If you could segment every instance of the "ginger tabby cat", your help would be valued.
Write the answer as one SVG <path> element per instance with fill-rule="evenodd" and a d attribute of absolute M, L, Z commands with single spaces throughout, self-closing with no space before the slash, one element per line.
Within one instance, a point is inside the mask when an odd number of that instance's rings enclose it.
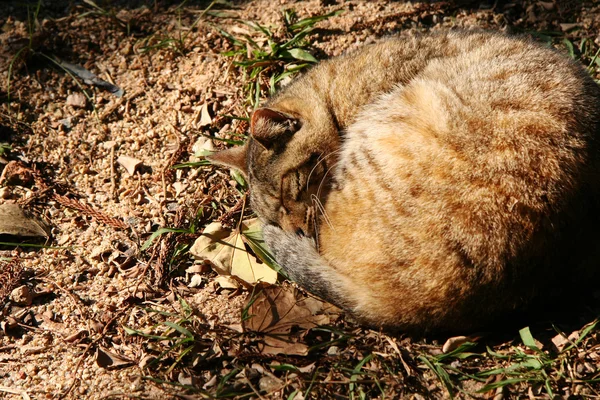
<path fill-rule="evenodd" d="M 285 88 L 251 117 L 251 134 L 246 144 L 208 157 L 215 163 L 239 169 L 249 179 L 252 207 L 265 223 L 264 233 L 266 242 L 289 277 L 309 291 L 344 308 L 365 324 L 420 332 L 472 330 L 499 317 L 598 276 L 600 215 L 600 89 L 581 66 L 554 50 L 522 37 L 511 37 L 493 33 L 448 31 L 429 35 L 390 38 L 321 63 Z"/>

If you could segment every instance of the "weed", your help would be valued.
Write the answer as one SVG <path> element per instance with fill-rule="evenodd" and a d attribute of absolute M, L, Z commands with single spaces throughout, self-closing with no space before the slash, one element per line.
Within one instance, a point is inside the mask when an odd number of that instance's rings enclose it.
<path fill-rule="evenodd" d="M 177 13 L 178 28 L 176 37 L 172 37 L 161 35 L 154 36 L 154 35 L 144 39 L 144 45 L 140 48 L 142 53 L 146 53 L 153 50 L 160 49 L 168 49 L 180 55 L 184 55 L 187 51 L 186 46 L 186 41 L 189 35 L 193 30 L 206 15 L 209 14 L 214 5 L 218 3 L 225 3 L 221 0 L 214 0 L 206 7 L 189 27 L 184 27 L 182 20 L 183 7 L 187 0 L 186 0 L 175 9 Z"/>
<path fill-rule="evenodd" d="M 233 45 L 233 49 L 222 54 L 233 58 L 233 64 L 243 69 L 245 84 L 244 88 L 247 102 L 253 106 L 257 106 L 261 97 L 266 94 L 273 95 L 280 82 L 317 62 L 316 58 L 308 51 L 309 45 L 305 38 L 314 30 L 316 23 L 342 13 L 338 11 L 299 20 L 294 10 L 283 10 L 283 29 L 273 29 L 251 21 L 240 21 L 253 30 L 254 36 L 247 33 L 238 38 L 216 25 L 215 29 Z M 284 33 L 275 33 L 282 30 Z"/>
<path fill-rule="evenodd" d="M 27 44 L 16 52 L 9 64 L 7 79 L 7 102 L 10 110 L 11 88 L 11 81 L 14 67 L 17 60 L 26 59 L 31 55 L 33 48 L 33 41 L 34 35 L 39 26 L 38 16 L 41 6 L 41 0 L 38 1 L 33 12 L 28 4 L 27 7 L 27 14 L 28 40 Z"/>
<path fill-rule="evenodd" d="M 12 148 L 10 144 L 8 143 L 0 143 L 0 156 L 3 156 L 7 154 Z"/>
<path fill-rule="evenodd" d="M 422 355 L 418 358 L 435 374 L 446 389 L 452 399 L 458 390 L 471 397 L 472 394 L 465 392 L 457 381 L 468 380 L 485 383 L 476 393 L 486 393 L 496 389 L 518 384 L 525 384 L 529 387 L 535 387 L 543 391 L 551 398 L 555 397 L 560 387 L 570 384 L 593 384 L 600 382 L 600 378 L 596 375 L 588 379 L 573 376 L 573 369 L 568 363 L 573 361 L 573 351 L 577 350 L 579 346 L 590 333 L 595 330 L 600 321 L 596 320 L 582 329 L 579 333 L 579 338 L 557 354 L 547 351 L 542 351 L 536 342 L 528 326 L 519 331 L 520 338 L 526 349 L 515 346 L 508 351 L 502 352 L 495 351 L 488 347 L 487 352 L 482 354 L 469 352 L 476 344 L 466 343 L 450 353 L 437 356 Z M 497 364 L 504 364 L 505 366 L 481 371 L 469 374 L 454 365 L 453 360 L 463 360 L 475 356 L 483 359 L 487 358 Z"/>

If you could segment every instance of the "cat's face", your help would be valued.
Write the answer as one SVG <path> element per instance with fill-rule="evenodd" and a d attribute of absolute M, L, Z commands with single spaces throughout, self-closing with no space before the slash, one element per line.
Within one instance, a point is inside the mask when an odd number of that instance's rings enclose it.
<path fill-rule="evenodd" d="M 310 122 L 299 117 L 267 108 L 255 110 L 252 117 L 251 134 L 246 144 L 242 147 L 233 148 L 210 156 L 210 161 L 238 169 L 246 176 L 250 186 L 252 207 L 265 223 L 279 226 L 285 231 L 313 237 L 319 208 L 319 199 L 323 197 L 328 189 L 328 185 L 324 181 L 328 165 L 332 162 L 323 156 L 327 155 L 327 148 L 314 146 L 310 138 L 316 135 Z"/>

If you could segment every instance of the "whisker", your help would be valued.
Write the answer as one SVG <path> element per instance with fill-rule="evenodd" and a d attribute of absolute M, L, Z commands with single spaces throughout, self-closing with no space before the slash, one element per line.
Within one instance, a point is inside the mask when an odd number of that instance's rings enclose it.
<path fill-rule="evenodd" d="M 337 149 L 324 156 L 320 157 L 318 161 L 313 167 L 310 172 L 307 179 L 306 186 L 306 190 L 309 190 L 309 186 L 311 177 L 313 172 L 315 171 L 318 166 L 328 158 L 333 155 L 341 152 L 341 149 Z"/>
<path fill-rule="evenodd" d="M 317 210 L 319 210 L 328 226 L 334 231 L 335 231 L 335 229 L 324 207 L 322 203 L 315 194 L 311 194 L 311 199 Z"/>
<path fill-rule="evenodd" d="M 334 167 L 336 167 L 339 162 L 339 160 L 331 165 L 325 173 L 319 184 L 319 186 L 317 190 L 317 196 L 320 197 L 323 185 L 326 179 L 329 172 L 331 172 Z"/>

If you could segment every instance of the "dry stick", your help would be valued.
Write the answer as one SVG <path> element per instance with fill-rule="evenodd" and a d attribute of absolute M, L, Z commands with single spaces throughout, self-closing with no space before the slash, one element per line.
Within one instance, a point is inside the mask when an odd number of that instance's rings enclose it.
<path fill-rule="evenodd" d="M 88 344 L 84 350 L 77 363 L 73 372 L 74 375 L 73 380 L 65 392 L 59 395 L 59 399 L 63 399 L 71 392 L 75 385 L 77 381 L 77 374 L 85 356 L 88 352 L 92 346 L 93 346 L 103 339 L 107 332 L 111 324 L 127 310 L 127 308 L 121 310 L 113 317 L 107 322 L 99 337 Z"/>
<path fill-rule="evenodd" d="M 111 198 L 114 202 L 115 200 L 116 181 L 115 178 L 115 145 L 111 146 L 110 161 L 111 170 L 110 172 L 111 186 L 110 191 L 111 189 Z"/>
<path fill-rule="evenodd" d="M 76 307 L 80 311 L 81 317 L 85 319 L 89 332 L 91 329 L 87 315 L 84 311 L 80 306 L 81 303 L 83 303 L 81 299 L 76 297 L 72 292 L 64 288 L 55 281 L 48 278 L 38 277 L 37 279 L 47 283 L 55 286 L 59 289 L 67 294 L 73 301 Z"/>

